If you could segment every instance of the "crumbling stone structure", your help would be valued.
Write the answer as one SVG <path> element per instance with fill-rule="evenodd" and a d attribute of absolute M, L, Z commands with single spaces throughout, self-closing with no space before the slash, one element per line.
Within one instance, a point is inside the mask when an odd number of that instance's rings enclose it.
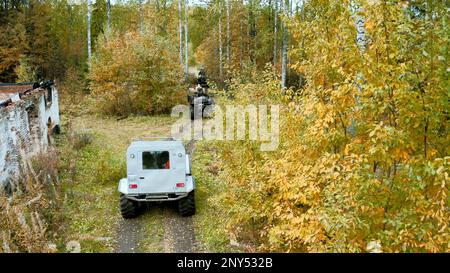
<path fill-rule="evenodd" d="M 46 151 L 51 141 L 51 134 L 60 132 L 60 123 L 58 99 L 58 93 L 56 87 L 52 81 L 39 84 L 35 83 L 13 84 L 0 84 L 0 187 L 9 192 L 13 188 L 14 182 L 20 179 L 22 166 L 25 160 L 33 156 Z"/>

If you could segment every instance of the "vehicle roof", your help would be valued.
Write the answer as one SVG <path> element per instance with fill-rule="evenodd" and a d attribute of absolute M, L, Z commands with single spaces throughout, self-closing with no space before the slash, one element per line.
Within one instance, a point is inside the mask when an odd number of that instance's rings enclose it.
<path fill-rule="evenodd" d="M 182 141 L 178 140 L 174 140 L 166 141 L 161 140 L 157 141 L 133 141 L 130 145 L 128 149 L 129 150 L 134 149 L 132 150 L 139 149 L 147 149 L 157 151 L 159 150 L 170 149 L 184 150 L 185 149 Z"/>

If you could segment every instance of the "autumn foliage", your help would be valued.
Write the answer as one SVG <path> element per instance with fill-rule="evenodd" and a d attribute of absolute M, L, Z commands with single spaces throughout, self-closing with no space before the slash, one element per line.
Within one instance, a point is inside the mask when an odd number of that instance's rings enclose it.
<path fill-rule="evenodd" d="M 359 15 L 365 18 L 367 44 L 365 49 L 361 49 L 356 42 L 355 13 L 348 1 L 324 0 L 312 0 L 306 2 L 301 15 L 289 22 L 296 49 L 291 54 L 294 69 L 306 75 L 307 86 L 298 92 L 286 91 L 287 96 L 282 96 L 280 88 L 274 97 L 274 87 L 278 83 L 265 76 L 248 83 L 237 83 L 231 86 L 238 102 L 281 104 L 281 146 L 275 153 L 260 152 L 258 143 L 246 141 L 221 144 L 223 192 L 218 199 L 228 220 L 228 230 L 239 240 L 254 244 L 261 250 L 298 252 L 359 252 L 372 251 L 395 252 L 450 252 L 449 212 L 448 99 L 448 13 L 444 3 L 433 1 L 421 1 L 420 9 L 415 8 L 407 1 L 360 1 L 362 9 Z"/>
<path fill-rule="evenodd" d="M 181 69 L 177 57 L 177 49 L 166 39 L 148 30 L 144 32 L 130 31 L 124 34 L 114 33 L 102 38 L 93 58 L 90 75 L 92 95 L 96 102 L 96 109 L 104 113 L 120 115 L 125 114 L 151 114 L 170 113 L 170 109 L 184 100 L 184 88 L 181 84 L 182 80 L 180 73 Z"/>

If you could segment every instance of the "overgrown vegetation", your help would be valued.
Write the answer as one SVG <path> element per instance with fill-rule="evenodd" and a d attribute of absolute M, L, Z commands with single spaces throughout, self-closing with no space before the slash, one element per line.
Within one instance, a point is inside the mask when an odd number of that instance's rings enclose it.
<path fill-rule="evenodd" d="M 192 159 L 193 165 L 193 174 L 196 180 L 196 200 L 197 212 L 194 217 L 197 239 L 202 242 L 208 251 L 217 252 L 228 252 L 240 249 L 235 245 L 234 249 L 230 244 L 230 239 L 224 227 L 227 221 L 226 216 L 222 213 L 221 208 L 218 204 L 216 198 L 223 189 L 223 184 L 217 175 L 221 167 L 218 158 L 218 152 L 215 144 L 204 141 L 196 143 L 195 151 Z"/>
<path fill-rule="evenodd" d="M 61 227 L 65 220 L 64 205 L 66 199 L 58 179 L 56 155 L 54 151 L 46 155 L 38 155 L 33 162 L 27 160 L 23 167 L 26 173 L 21 179 L 15 183 L 15 190 L 11 196 L 3 192 L 0 194 L 0 223 L 1 237 L 0 252 L 57 252 L 58 234 L 63 230 Z"/>
<path fill-rule="evenodd" d="M 370 43 L 362 53 L 355 40 L 354 18 L 348 5 L 339 1 L 308 1 L 303 10 L 305 17 L 291 22 L 293 36 L 302 46 L 292 56 L 298 61 L 294 67 L 306 75 L 307 84 L 301 96 L 293 95 L 282 96 L 280 90 L 274 94 L 273 81 L 262 78 L 254 83 L 233 85 L 231 89 L 240 103 L 269 103 L 282 105 L 281 148 L 274 153 L 260 153 L 258 144 L 250 142 L 224 143 L 220 146 L 224 170 L 219 175 L 226 182 L 221 198 L 221 211 L 227 215 L 228 229 L 242 241 L 257 242 L 259 249 L 272 251 L 351 252 L 371 251 L 373 245 L 385 252 L 448 252 L 450 236 L 448 224 L 449 193 L 448 118 L 448 87 L 447 83 L 448 29 L 445 4 L 424 3 L 420 12 L 409 12 L 407 3 L 376 2 L 364 5 L 361 15 L 367 17 L 366 28 Z"/>
<path fill-rule="evenodd" d="M 180 78 L 180 67 L 177 60 L 176 48 L 171 45 L 170 41 L 154 33 L 152 27 L 143 32 L 130 31 L 125 34 L 114 33 L 101 39 L 92 63 L 92 69 L 90 75 L 92 95 L 96 103 L 95 108 L 105 114 L 125 115 L 132 114 L 152 114 L 169 113 L 172 107 L 183 102 L 185 98 Z"/>
<path fill-rule="evenodd" d="M 114 153 L 91 131 L 81 131 L 77 128 L 69 134 L 67 140 L 62 140 L 59 147 L 60 153 L 60 161 L 61 181 L 68 199 L 65 207 L 66 217 L 64 238 L 68 241 L 73 241 L 79 244 L 80 252 L 113 252 L 117 220 L 120 216 L 116 204 L 117 195 L 116 190 L 117 181 L 125 175 L 124 159 L 118 154 Z"/>
<path fill-rule="evenodd" d="M 71 5 L 66 0 L 58 1 L 44 1 L 32 0 L 25 2 L 6 0 L 2 0 L 0 6 L 0 82 L 31 81 L 37 81 L 43 79 L 63 78 L 67 68 L 74 67 L 81 71 L 85 68 L 86 54 L 84 50 L 86 43 L 85 39 L 86 35 L 85 10 L 84 5 Z"/>

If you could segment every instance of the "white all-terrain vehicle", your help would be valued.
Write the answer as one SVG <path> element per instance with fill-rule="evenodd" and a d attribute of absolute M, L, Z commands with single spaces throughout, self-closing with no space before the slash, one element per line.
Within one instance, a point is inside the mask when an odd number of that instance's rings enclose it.
<path fill-rule="evenodd" d="M 127 151 L 127 177 L 120 180 L 118 189 L 120 193 L 120 208 L 123 218 L 132 218 L 137 216 L 139 209 L 146 202 L 177 201 L 181 215 L 188 216 L 195 214 L 195 200 L 194 195 L 195 185 L 195 181 L 191 173 L 191 164 L 190 157 L 187 153 L 182 141 L 171 140 L 163 141 L 143 141 L 133 141 Z"/>

